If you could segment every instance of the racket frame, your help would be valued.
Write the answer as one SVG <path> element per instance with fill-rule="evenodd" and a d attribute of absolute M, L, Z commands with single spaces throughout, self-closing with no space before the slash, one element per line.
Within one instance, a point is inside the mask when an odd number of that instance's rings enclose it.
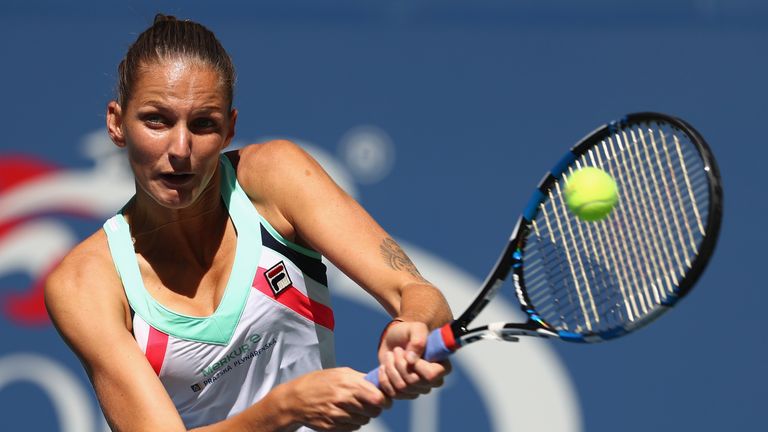
<path fill-rule="evenodd" d="M 721 224 L 723 200 L 722 185 L 719 170 L 710 148 L 699 132 L 686 122 L 676 117 L 654 112 L 638 112 L 597 128 L 572 147 L 550 171 L 543 177 L 518 220 L 506 246 L 469 307 L 454 321 L 446 325 L 442 333 L 445 337 L 449 329 L 455 343 L 448 347 L 452 352 L 464 345 L 483 339 L 516 341 L 518 336 L 558 337 L 566 341 L 587 343 L 598 342 L 615 338 L 637 329 L 651 322 L 689 293 L 702 273 L 714 251 Z M 701 156 L 708 178 L 709 196 L 706 234 L 703 238 L 697 254 L 688 271 L 667 301 L 652 313 L 629 325 L 612 329 L 606 332 L 578 333 L 556 329 L 541 318 L 532 303 L 525 288 L 523 252 L 532 223 L 538 214 L 540 206 L 545 200 L 548 192 L 562 177 L 570 165 L 595 145 L 620 130 L 635 124 L 644 124 L 661 122 L 671 125 L 688 135 Z M 511 271 L 516 296 L 528 319 L 525 323 L 493 323 L 470 329 L 469 325 L 499 291 Z"/>
<path fill-rule="evenodd" d="M 429 335 L 423 357 L 430 361 L 445 360 L 461 347 L 479 340 L 490 339 L 509 341 L 517 341 L 519 336 L 557 337 L 564 341 L 587 343 L 604 341 L 624 335 L 649 323 L 673 306 L 690 291 L 702 273 L 715 248 L 722 220 L 722 186 L 718 167 L 707 143 L 695 129 L 683 120 L 669 115 L 651 112 L 643 112 L 628 115 L 620 120 L 599 127 L 572 147 L 540 182 L 518 220 L 507 244 L 472 302 L 457 319 L 432 331 Z M 607 332 L 580 333 L 558 330 L 544 320 L 537 312 L 529 297 L 525 287 L 523 253 L 528 233 L 550 188 L 564 175 L 568 167 L 597 143 L 629 125 L 655 122 L 667 123 L 687 134 L 701 156 L 708 179 L 709 197 L 706 230 L 697 254 L 688 271 L 668 300 L 649 314 L 627 326 L 614 328 Z M 511 271 L 516 295 L 521 308 L 528 318 L 524 323 L 495 322 L 469 329 L 469 325 L 498 293 Z M 364 377 L 374 385 L 379 386 L 379 368 L 375 368 Z"/>

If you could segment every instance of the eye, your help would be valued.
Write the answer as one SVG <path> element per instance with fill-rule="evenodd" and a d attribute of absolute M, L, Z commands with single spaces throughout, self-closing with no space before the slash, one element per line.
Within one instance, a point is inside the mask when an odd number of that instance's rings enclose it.
<path fill-rule="evenodd" d="M 168 122 L 168 120 L 160 114 L 153 113 L 151 114 L 147 114 L 143 115 L 141 119 L 145 124 L 151 128 L 157 128 L 165 126 Z"/>
<path fill-rule="evenodd" d="M 215 129 L 218 127 L 218 123 L 214 119 L 207 117 L 201 117 L 193 120 L 191 124 L 191 129 L 195 131 L 210 131 Z"/>

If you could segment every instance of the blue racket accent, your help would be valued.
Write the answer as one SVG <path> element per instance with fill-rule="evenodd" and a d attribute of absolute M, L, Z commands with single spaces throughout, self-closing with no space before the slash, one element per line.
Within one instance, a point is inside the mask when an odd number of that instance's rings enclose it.
<path fill-rule="evenodd" d="M 523 216 L 526 220 L 531 221 L 537 213 L 539 204 L 544 201 L 544 195 L 540 190 L 536 190 L 531 198 L 528 203 L 523 213 Z"/>
<path fill-rule="evenodd" d="M 562 330 L 561 330 L 557 332 L 559 337 L 564 340 L 574 342 L 585 342 L 584 337 L 584 336 L 578 333 L 571 332 Z"/>
<path fill-rule="evenodd" d="M 429 361 L 440 361 L 446 359 L 454 352 L 447 347 L 441 333 L 441 329 L 438 328 L 430 332 L 428 336 L 423 358 Z M 367 380 L 379 388 L 379 368 L 377 367 L 366 374 L 365 379 Z"/>
<path fill-rule="evenodd" d="M 567 169 L 567 167 L 571 165 L 571 163 L 575 161 L 577 156 L 572 152 L 569 151 L 563 156 L 559 162 L 555 165 L 551 171 L 551 173 L 555 178 L 559 178 L 563 172 Z"/>
<path fill-rule="evenodd" d="M 523 213 L 523 218 L 529 221 L 533 220 L 538 211 L 538 206 L 547 198 L 540 189 L 537 189 L 529 201 Z M 576 155 L 569 150 L 551 170 L 551 174 L 555 179 L 559 179 L 562 174 L 571 163 L 576 159 Z M 541 182 L 540 188 L 548 182 L 547 175 Z"/>
<path fill-rule="evenodd" d="M 574 342 L 591 342 L 604 341 L 624 336 L 632 330 L 623 326 L 619 326 L 595 333 L 583 334 L 572 332 L 562 330 L 558 332 L 558 336 L 563 340 Z"/>
<path fill-rule="evenodd" d="M 602 332 L 598 334 L 601 338 L 601 339 L 606 340 L 611 339 L 625 335 L 629 331 L 623 327 L 617 327 L 612 329 Z"/>

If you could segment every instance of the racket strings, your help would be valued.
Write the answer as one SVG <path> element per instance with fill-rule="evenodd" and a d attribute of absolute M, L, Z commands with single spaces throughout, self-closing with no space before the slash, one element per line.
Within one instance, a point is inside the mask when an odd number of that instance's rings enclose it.
<path fill-rule="evenodd" d="M 676 298 L 680 281 L 692 264 L 704 237 L 709 198 L 709 183 L 700 154 L 687 135 L 670 126 L 654 123 L 620 129 L 594 146 L 571 165 L 563 177 L 550 188 L 530 231 L 525 250 L 524 284 L 532 303 L 545 321 L 559 329 L 580 333 L 599 333 L 636 325 Z M 568 175 L 586 166 L 595 166 L 607 171 L 616 180 L 620 196 L 618 204 L 609 217 L 599 222 L 587 223 L 573 216 L 565 204 L 564 191 Z"/>

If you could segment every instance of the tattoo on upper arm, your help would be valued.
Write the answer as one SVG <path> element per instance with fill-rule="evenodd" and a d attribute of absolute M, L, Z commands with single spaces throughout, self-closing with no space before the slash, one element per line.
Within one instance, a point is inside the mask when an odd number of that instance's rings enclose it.
<path fill-rule="evenodd" d="M 406 271 L 420 280 L 426 283 L 429 283 L 419 272 L 414 264 L 399 245 L 391 238 L 385 238 L 380 245 L 380 251 L 382 256 L 390 267 L 396 270 Z"/>

